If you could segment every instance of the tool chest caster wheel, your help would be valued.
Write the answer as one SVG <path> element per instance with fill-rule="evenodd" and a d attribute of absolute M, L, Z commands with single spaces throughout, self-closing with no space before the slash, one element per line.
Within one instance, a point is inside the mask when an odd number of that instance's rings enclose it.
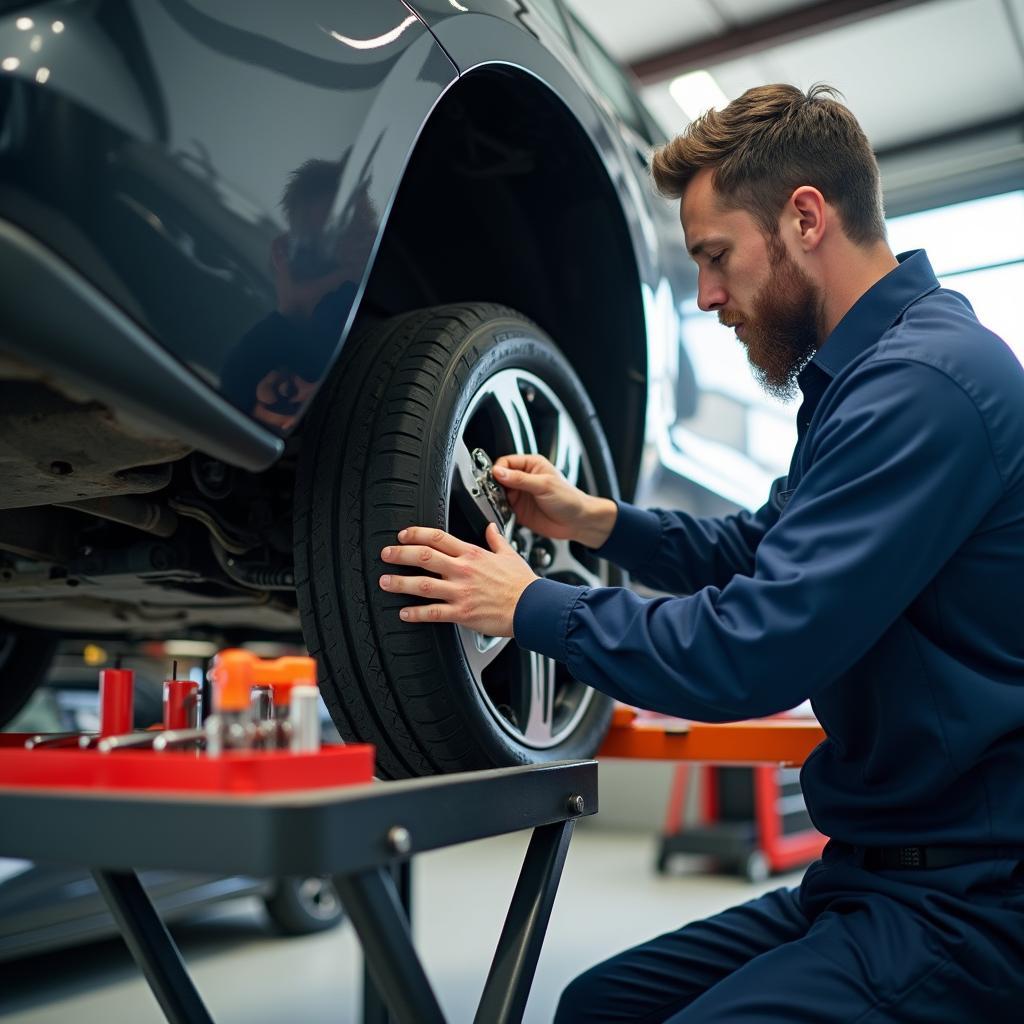
<path fill-rule="evenodd" d="M 334 884 L 329 878 L 312 876 L 308 877 L 286 877 L 277 881 L 272 892 L 264 900 L 267 911 L 272 921 L 279 931 L 289 935 L 304 935 L 328 930 L 338 925 L 344 917 L 344 911 Z"/>

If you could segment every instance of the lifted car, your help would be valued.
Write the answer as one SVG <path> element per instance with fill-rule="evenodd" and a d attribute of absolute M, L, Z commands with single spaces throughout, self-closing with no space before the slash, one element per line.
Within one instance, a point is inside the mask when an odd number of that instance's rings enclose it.
<path fill-rule="evenodd" d="M 645 160 L 659 133 L 628 80 L 558 0 L 354 0 L 255 5 L 216 0 L 3 3 L 0 40 L 11 59 L 0 81 L 0 720 L 10 719 L 45 672 L 56 636 L 148 637 L 206 635 L 231 644 L 261 637 L 301 637 L 320 665 L 320 687 L 341 735 L 376 744 L 380 775 L 398 777 L 592 755 L 609 723 L 611 701 L 574 680 L 562 664 L 460 627 L 403 625 L 399 600 L 378 589 L 379 550 L 404 525 L 435 525 L 476 543 L 493 519 L 539 574 L 586 585 L 623 584 L 623 574 L 574 542 L 546 540 L 517 525 L 487 467 L 508 452 L 539 452 L 590 494 L 632 496 L 646 428 L 664 430 L 692 395 L 679 388 L 679 297 L 693 285 L 672 207 L 651 195 Z"/>

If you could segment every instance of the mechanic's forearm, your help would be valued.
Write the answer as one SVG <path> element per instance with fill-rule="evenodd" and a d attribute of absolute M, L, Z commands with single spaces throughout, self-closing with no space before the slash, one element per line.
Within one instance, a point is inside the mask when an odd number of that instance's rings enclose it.
<path fill-rule="evenodd" d="M 574 539 L 590 548 L 599 548 L 606 542 L 614 527 L 618 512 L 618 507 L 614 501 L 604 498 L 587 496 L 584 513 L 576 530 Z"/>

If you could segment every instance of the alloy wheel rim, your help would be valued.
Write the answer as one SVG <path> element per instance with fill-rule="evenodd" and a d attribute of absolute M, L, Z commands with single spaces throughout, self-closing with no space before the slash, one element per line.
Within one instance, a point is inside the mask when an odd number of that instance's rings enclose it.
<path fill-rule="evenodd" d="M 575 421 L 553 389 L 533 373 L 513 367 L 499 371 L 482 383 L 470 400 L 456 428 L 455 451 L 447 488 L 446 529 L 461 539 L 481 544 L 487 521 L 494 521 L 539 576 L 577 585 L 607 586 L 609 568 L 581 545 L 565 540 L 551 540 L 518 525 L 514 513 L 506 518 L 488 495 L 488 484 L 482 481 L 482 465 L 505 454 L 542 454 L 572 483 L 591 494 L 597 493 L 592 464 Z M 570 676 L 566 667 L 553 659 L 518 647 L 511 638 L 490 637 L 458 624 L 454 629 L 475 688 L 487 712 L 503 731 L 525 747 L 544 750 L 560 744 L 574 732 L 594 697 L 591 689 Z"/>

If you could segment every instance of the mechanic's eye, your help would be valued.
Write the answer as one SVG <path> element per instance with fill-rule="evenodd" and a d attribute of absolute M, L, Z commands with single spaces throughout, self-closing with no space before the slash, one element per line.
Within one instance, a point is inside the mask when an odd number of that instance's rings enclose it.
<path fill-rule="evenodd" d="M 710 259 L 710 263 L 713 265 L 720 265 L 723 258 L 725 254 L 724 251 L 712 256 Z"/>

